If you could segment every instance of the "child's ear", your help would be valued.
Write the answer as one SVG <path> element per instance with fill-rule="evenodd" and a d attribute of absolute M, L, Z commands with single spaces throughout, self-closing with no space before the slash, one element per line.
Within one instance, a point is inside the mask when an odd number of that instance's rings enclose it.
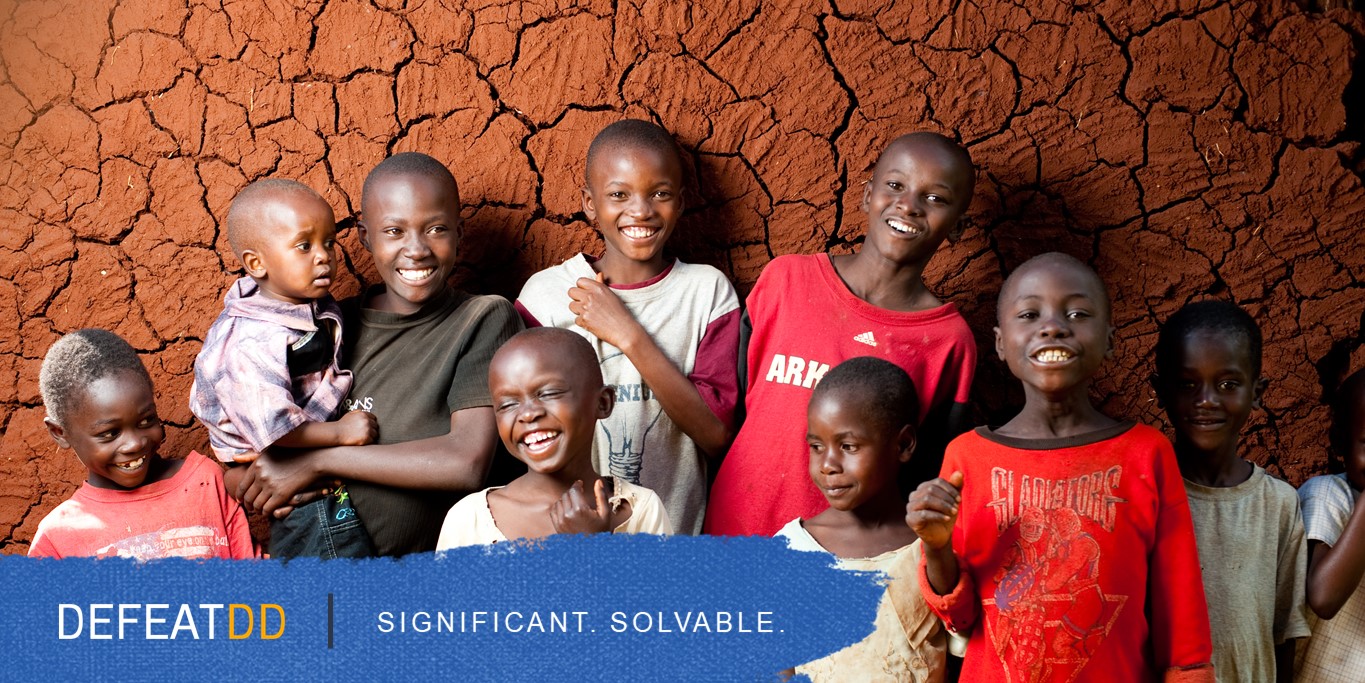
<path fill-rule="evenodd" d="M 1257 378 L 1253 386 L 1253 400 L 1252 405 L 1254 409 L 1262 409 L 1262 397 L 1269 383 L 1269 379 L 1263 376 Z"/>
<path fill-rule="evenodd" d="M 994 344 L 997 355 L 1001 361 L 1005 360 L 1001 330 L 999 326 L 996 326 L 991 329 L 993 329 L 995 340 L 995 344 Z"/>
<path fill-rule="evenodd" d="M 267 271 L 263 261 L 258 253 L 250 248 L 242 251 L 241 260 L 246 271 L 253 278 L 259 280 L 267 277 Z"/>
<path fill-rule="evenodd" d="M 1114 352 L 1114 334 L 1117 328 L 1112 325 L 1109 325 L 1107 330 L 1106 341 L 1106 346 L 1105 359 L 1112 359 Z"/>
<path fill-rule="evenodd" d="M 363 220 L 358 220 L 356 224 L 358 237 L 362 245 L 366 250 L 371 252 L 373 251 L 369 239 L 369 231 Z"/>
<path fill-rule="evenodd" d="M 580 189 L 582 200 L 582 204 L 583 210 L 589 221 L 595 223 L 596 221 L 596 212 L 591 190 L 587 186 Z"/>
<path fill-rule="evenodd" d="M 60 448 L 71 448 L 65 436 L 64 428 L 50 417 L 44 417 L 44 423 L 49 434 Z"/>
<path fill-rule="evenodd" d="M 868 214 L 870 207 L 871 181 L 866 179 L 863 183 L 863 193 L 861 203 L 860 205 L 863 212 Z"/>
<path fill-rule="evenodd" d="M 910 460 L 917 444 L 917 433 L 913 425 L 908 424 L 903 426 L 898 436 L 897 442 L 901 449 L 898 458 L 901 463 L 905 463 Z"/>
<path fill-rule="evenodd" d="M 604 419 L 610 416 L 614 409 L 616 396 L 614 387 L 610 386 L 604 386 L 598 401 L 596 418 L 599 420 Z"/>
<path fill-rule="evenodd" d="M 1149 375 L 1148 381 L 1155 393 L 1157 402 L 1157 407 L 1164 410 L 1163 392 L 1161 384 L 1161 379 L 1158 373 L 1153 372 L 1153 373 Z"/>

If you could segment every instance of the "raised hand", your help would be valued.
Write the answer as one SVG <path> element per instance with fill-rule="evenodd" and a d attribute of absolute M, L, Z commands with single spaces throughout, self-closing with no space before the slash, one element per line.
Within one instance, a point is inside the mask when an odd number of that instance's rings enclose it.
<path fill-rule="evenodd" d="M 598 273 L 595 279 L 579 278 L 568 294 L 571 299 L 569 310 L 576 316 L 575 323 L 598 338 L 624 351 L 632 344 L 632 335 L 643 334 L 643 329 L 621 300 L 607 285 L 603 274 Z"/>
<path fill-rule="evenodd" d="M 608 503 L 604 479 L 598 479 L 594 487 L 595 501 L 589 499 L 582 481 L 576 481 L 551 508 L 551 521 L 556 533 L 563 534 L 586 534 L 607 532 L 611 531 L 611 511 Z"/>
<path fill-rule="evenodd" d="M 925 547 L 932 550 L 939 550 L 948 546 L 958 515 L 964 476 L 961 471 L 952 473 L 948 479 L 938 478 L 924 482 L 911 494 L 907 505 L 906 522 L 922 541 Z"/>

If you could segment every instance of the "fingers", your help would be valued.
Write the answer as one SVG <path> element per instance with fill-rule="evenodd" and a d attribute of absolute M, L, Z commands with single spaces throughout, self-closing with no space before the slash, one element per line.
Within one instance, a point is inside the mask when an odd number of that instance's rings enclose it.
<path fill-rule="evenodd" d="M 606 285 L 605 274 L 601 272 L 597 272 L 595 280 L 599 283 Z"/>
<path fill-rule="evenodd" d="M 602 519 L 609 519 L 610 512 L 606 492 L 606 484 L 604 479 L 598 479 L 594 487 L 596 502 L 595 510 L 598 517 Z"/>
<path fill-rule="evenodd" d="M 950 476 L 947 482 L 957 490 L 960 491 L 963 486 L 965 477 L 961 471 L 954 471 Z"/>
<path fill-rule="evenodd" d="M 248 451 L 234 455 L 233 458 L 234 462 L 241 464 L 249 464 L 255 461 L 260 456 L 260 452 L 252 452 Z"/>

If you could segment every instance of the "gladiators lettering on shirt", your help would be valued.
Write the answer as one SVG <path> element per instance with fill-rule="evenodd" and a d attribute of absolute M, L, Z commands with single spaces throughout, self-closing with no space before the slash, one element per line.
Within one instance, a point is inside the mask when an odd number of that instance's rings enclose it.
<path fill-rule="evenodd" d="M 1001 467 L 993 468 L 991 474 L 991 490 L 992 500 L 987 506 L 994 511 L 998 530 L 1002 533 L 1021 518 L 1025 509 L 1032 508 L 1043 510 L 1067 509 L 1075 511 L 1081 518 L 1093 521 L 1106 531 L 1113 531 L 1117 505 L 1128 501 L 1116 495 L 1122 479 L 1122 466 L 1114 465 L 1106 469 L 1065 479 L 1046 479 L 1018 473 Z"/>

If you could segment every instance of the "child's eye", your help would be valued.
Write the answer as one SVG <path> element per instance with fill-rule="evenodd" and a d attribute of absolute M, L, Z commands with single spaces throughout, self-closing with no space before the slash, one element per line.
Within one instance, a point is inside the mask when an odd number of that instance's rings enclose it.
<path fill-rule="evenodd" d="M 904 185 L 897 181 L 888 181 L 884 184 L 888 189 L 894 192 L 900 192 L 904 190 Z"/>
<path fill-rule="evenodd" d="M 445 232 L 449 229 L 444 225 L 433 225 L 426 230 L 430 234 L 440 234 Z"/>
<path fill-rule="evenodd" d="M 501 413 L 514 408 L 519 404 L 513 401 L 503 401 L 498 404 L 495 411 Z"/>
<path fill-rule="evenodd" d="M 627 193 L 620 191 L 613 191 L 607 193 L 607 197 L 611 199 L 617 200 L 621 200 L 627 198 Z"/>
<path fill-rule="evenodd" d="M 329 239 L 324 242 L 325 248 L 330 249 L 334 248 L 335 244 L 335 240 Z"/>
<path fill-rule="evenodd" d="M 1232 380 L 1226 380 L 1219 383 L 1218 388 L 1222 391 L 1233 391 L 1240 387 L 1240 383 Z"/>
<path fill-rule="evenodd" d="M 926 195 L 926 200 L 932 203 L 939 204 L 946 204 L 950 203 L 948 199 L 941 195 L 934 194 Z"/>
<path fill-rule="evenodd" d="M 819 453 L 823 451 L 823 445 L 817 442 L 809 442 L 808 445 L 810 452 L 815 453 Z"/>
<path fill-rule="evenodd" d="M 564 393 L 562 390 L 554 389 L 546 389 L 538 392 L 537 397 L 543 400 L 556 398 L 560 396 Z"/>
<path fill-rule="evenodd" d="M 1018 319 L 1027 320 L 1032 320 L 1038 317 L 1037 311 L 1028 310 L 1019 312 L 1016 316 Z"/>
<path fill-rule="evenodd" d="M 304 242 L 296 245 L 296 249 L 300 251 L 305 252 L 310 251 L 311 247 L 310 243 Z"/>
<path fill-rule="evenodd" d="M 851 443 L 841 443 L 841 450 L 845 452 L 853 452 L 857 450 L 857 444 Z"/>
<path fill-rule="evenodd" d="M 383 234 L 390 236 L 398 236 L 401 232 L 400 228 L 394 227 L 387 227 L 382 230 Z"/>
<path fill-rule="evenodd" d="M 1088 311 L 1080 310 L 1074 310 L 1067 313 L 1067 318 L 1074 320 L 1082 319 L 1090 317 L 1090 313 Z"/>
<path fill-rule="evenodd" d="M 158 416 L 153 416 L 145 418 L 139 422 L 138 427 L 144 429 L 154 427 L 160 424 L 160 420 Z"/>
<path fill-rule="evenodd" d="M 663 190 L 655 192 L 655 198 L 662 200 L 667 200 L 671 199 L 674 195 L 671 191 Z"/>
<path fill-rule="evenodd" d="M 108 430 L 108 431 L 97 433 L 94 438 L 99 441 L 106 442 L 116 439 L 119 434 L 118 430 Z"/>

